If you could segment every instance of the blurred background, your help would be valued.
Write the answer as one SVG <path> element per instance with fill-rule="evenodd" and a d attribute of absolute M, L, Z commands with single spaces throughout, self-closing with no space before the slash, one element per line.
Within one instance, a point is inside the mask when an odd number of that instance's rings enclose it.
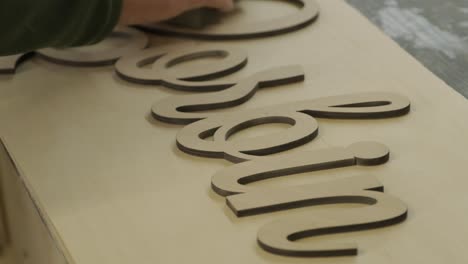
<path fill-rule="evenodd" d="M 408 52 L 416 58 L 436 75 L 468 99 L 468 0 L 348 0 L 346 1 L 357 9 Z"/>

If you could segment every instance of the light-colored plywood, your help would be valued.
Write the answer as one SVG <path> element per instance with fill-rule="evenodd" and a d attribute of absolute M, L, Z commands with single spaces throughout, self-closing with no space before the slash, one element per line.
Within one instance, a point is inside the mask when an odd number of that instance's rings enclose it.
<path fill-rule="evenodd" d="M 290 154 L 286 154 L 274 157 L 268 157 L 236 165 L 230 166 L 216 173 L 213 177 L 211 183 L 213 190 L 220 195 L 225 196 L 258 190 L 255 186 L 248 186 L 249 183 L 255 182 L 271 178 L 279 177 L 307 172 L 324 170 L 357 165 L 379 165 L 388 161 L 390 153 L 387 147 L 376 142 L 357 142 L 346 148 L 341 148 L 337 147 L 312 151 L 307 151 Z"/>
<path fill-rule="evenodd" d="M 60 49 L 54 48 L 47 48 L 36 51 L 41 57 L 49 61 L 64 65 L 89 67 L 104 66 L 114 64 L 116 60 L 125 55 L 127 55 L 143 49 L 147 47 L 149 43 L 148 37 L 143 33 L 136 29 L 124 27 L 120 27 L 115 29 L 109 36 L 99 43 L 93 45 L 82 47 Z"/>
<path fill-rule="evenodd" d="M 246 111 L 238 111 L 227 114 L 218 115 L 211 113 L 210 117 L 205 119 L 206 113 L 198 113 L 187 110 L 182 112 L 183 107 L 195 109 L 195 106 L 204 106 L 203 110 L 210 109 L 210 104 L 216 104 L 215 108 L 222 104 L 220 95 L 224 93 L 226 104 L 238 105 L 236 101 L 240 94 L 245 94 L 245 88 L 250 91 L 256 84 L 255 77 L 253 82 L 241 83 L 230 90 L 213 93 L 213 97 L 206 94 L 204 99 L 200 95 L 190 96 L 176 96 L 155 104 L 152 110 L 157 119 L 173 123 L 181 123 L 185 121 L 197 121 L 181 129 L 177 136 L 177 145 L 182 151 L 194 155 L 218 158 L 224 158 L 233 162 L 245 161 L 295 148 L 313 140 L 318 135 L 318 124 L 314 117 L 368 119 L 372 118 L 397 117 L 408 113 L 410 106 L 409 101 L 405 98 L 391 93 L 368 93 L 337 96 L 296 102 L 257 109 L 250 109 Z M 266 136 L 250 138 L 245 140 L 229 141 L 231 137 L 240 131 L 263 124 L 278 123 L 288 124 L 292 126 L 281 133 L 276 133 Z M 291 71 L 285 70 L 282 74 L 291 77 Z M 214 136 L 212 141 L 204 140 L 209 136 Z M 198 96 L 199 100 L 192 100 Z M 283 79 L 287 77 L 280 75 Z"/>
<path fill-rule="evenodd" d="M 18 264 L 18 262 L 15 258 L 13 254 L 13 250 L 10 248 L 4 248 L 0 256 L 0 264 Z"/>
<path fill-rule="evenodd" d="M 115 66 L 117 75 L 121 78 L 128 81 L 137 83 L 153 85 L 162 85 L 166 87 L 179 90 L 194 91 L 211 91 L 222 90 L 234 85 L 233 83 L 219 82 L 205 82 L 208 80 L 223 77 L 241 69 L 247 64 L 247 55 L 244 51 L 237 49 L 221 49 L 213 45 L 188 51 L 180 51 L 181 46 L 168 45 L 163 47 L 150 48 L 132 55 L 125 56 L 118 61 Z M 171 68 L 183 62 L 196 60 L 203 58 L 217 58 L 222 60 L 214 64 L 197 67 L 176 71 L 176 75 L 170 71 Z M 150 66 L 144 68 L 143 66 Z"/>
<path fill-rule="evenodd" d="M 265 37 L 284 34 L 293 31 L 301 29 L 309 25 L 316 20 L 319 14 L 319 8 L 315 0 L 284 0 L 282 1 L 297 6 L 298 10 L 293 14 L 268 19 L 264 21 L 259 21 L 252 23 L 244 23 L 241 19 L 233 23 L 225 23 L 222 18 L 217 22 L 199 29 L 195 29 L 188 27 L 182 27 L 168 23 L 163 23 L 144 25 L 140 27 L 151 32 L 178 36 L 182 36 L 202 39 L 219 40 L 224 40 L 233 39 L 231 40 Z"/>
<path fill-rule="evenodd" d="M 247 51 L 249 63 L 240 71 L 229 77 L 229 81 L 237 81 L 261 71 L 289 65 L 301 65 L 306 81 L 260 90 L 249 102 L 232 108 L 214 110 L 223 113 L 240 110 L 263 108 L 305 100 L 354 93 L 378 92 L 399 94 L 411 100 L 411 111 L 408 115 L 384 120 L 339 120 L 319 118 L 320 132 L 314 141 L 288 153 L 347 146 L 358 141 L 378 141 L 388 146 L 392 155 L 385 165 L 366 167 L 357 166 L 281 177 L 254 184 L 289 187 L 330 181 L 363 174 L 374 175 L 385 188 L 385 193 L 407 205 L 409 214 L 406 222 L 389 227 L 302 239 L 294 245 L 314 246 L 358 244 L 358 256 L 314 259 L 279 256 L 265 252 L 257 246 L 257 234 L 262 234 L 261 228 L 290 217 L 312 216 L 321 212 L 373 208 L 365 205 L 350 205 L 340 204 L 292 209 L 239 218 L 225 205 L 225 199 L 215 194 L 210 187 L 212 175 L 233 164 L 223 160 L 191 156 L 176 149 L 176 135 L 183 127 L 156 121 L 151 117 L 151 105 L 173 96 L 188 94 L 159 86 L 144 86 L 124 81 L 114 75 L 112 67 L 90 70 L 58 66 L 36 58 L 24 65 L 26 70 L 12 79 L 0 80 L 0 134 L 29 188 L 40 212 L 45 216 L 46 226 L 53 229 L 55 243 L 64 246 L 68 262 L 80 264 L 111 263 L 116 264 L 139 263 L 311 263 L 363 264 L 378 263 L 468 263 L 464 250 L 468 242 L 468 201 L 465 172 L 467 163 L 468 103 L 381 33 L 355 11 L 340 0 L 320 0 L 320 19 L 310 26 L 295 32 L 270 38 L 229 42 L 217 42 L 221 47 L 241 49 Z M 262 134 L 275 134 L 289 124 L 277 126 L 258 127 L 239 132 L 231 140 L 239 140 Z M 174 45 L 189 50 L 200 46 L 203 42 L 153 37 L 153 46 Z M 210 65 L 213 61 L 206 58 L 189 65 L 176 65 L 173 70 Z M 270 16 L 282 15 L 279 11 L 266 14 Z M 266 15 L 258 10 L 251 10 L 253 14 Z"/>
<path fill-rule="evenodd" d="M 0 161 L 2 192 L 2 198 L 4 202 L 4 208 L 6 225 L 8 229 L 8 251 L 6 256 L 8 261 L 29 264 L 48 264 L 52 263 L 63 264 L 67 264 L 62 250 L 60 249 L 56 239 L 53 239 L 51 228 L 47 226 L 44 216 L 38 210 L 36 203 L 33 198 L 24 181 L 3 145 L 0 143 Z"/>
<path fill-rule="evenodd" d="M 0 256 L 2 255 L 1 254 L 7 246 L 8 242 L 8 235 L 5 220 L 6 216 L 5 212 L 4 187 L 2 179 L 4 174 L 1 163 L 0 161 Z"/>
<path fill-rule="evenodd" d="M 361 177 L 351 177 L 353 184 L 362 185 L 357 187 L 345 181 L 333 181 L 322 184 L 316 184 L 269 192 L 263 192 L 261 196 L 254 195 L 249 197 L 250 193 L 237 195 L 244 199 L 231 200 L 230 205 L 234 208 L 243 209 L 238 212 L 255 210 L 262 206 L 269 207 L 272 199 L 276 202 L 290 202 L 292 197 L 298 194 L 298 190 L 307 187 L 308 199 L 311 206 L 319 204 L 336 204 L 351 203 L 365 205 L 360 208 L 352 208 L 333 210 L 320 210 L 305 212 L 301 214 L 295 214 L 278 219 L 261 227 L 258 233 L 258 242 L 262 248 L 269 252 L 280 255 L 302 257 L 348 256 L 357 254 L 357 245 L 341 244 L 339 240 L 328 242 L 317 242 L 313 244 L 300 244 L 298 240 L 309 237 L 345 232 L 357 231 L 384 227 L 402 222 L 407 216 L 407 207 L 401 200 L 383 193 L 365 190 L 369 184 L 368 179 Z"/>

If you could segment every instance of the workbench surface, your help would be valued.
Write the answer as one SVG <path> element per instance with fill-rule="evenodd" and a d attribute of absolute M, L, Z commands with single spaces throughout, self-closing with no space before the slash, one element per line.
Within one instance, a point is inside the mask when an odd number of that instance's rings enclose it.
<path fill-rule="evenodd" d="M 257 231 L 262 225 L 283 216 L 316 209 L 310 207 L 243 218 L 238 218 L 225 206 L 225 199 L 215 194 L 210 187 L 212 174 L 232 164 L 223 160 L 190 156 L 177 149 L 175 139 L 182 126 L 164 124 L 153 119 L 150 114 L 152 104 L 167 97 L 185 93 L 164 88 L 132 84 L 117 78 L 112 67 L 82 68 L 59 66 L 36 57 L 21 66 L 14 77 L 0 77 L 0 135 L 7 152 L 1 152 L 8 216 L 16 219 L 14 246 L 20 244 L 19 256 L 36 264 L 75 264 L 233 263 L 315 263 L 319 264 L 468 263 L 465 249 L 468 244 L 468 200 L 466 171 L 468 142 L 468 102 L 387 37 L 354 9 L 341 0 L 318 0 L 321 10 L 320 18 L 316 23 L 299 31 L 275 37 L 252 40 L 214 42 L 219 46 L 241 48 L 249 54 L 249 64 L 233 78 L 239 78 L 275 66 L 301 64 L 306 74 L 305 82 L 261 90 L 247 103 L 226 111 L 249 109 L 312 98 L 361 92 L 394 92 L 410 98 L 412 110 L 408 115 L 384 120 L 340 120 L 318 119 L 320 134 L 314 141 L 290 152 L 347 146 L 358 141 L 369 140 L 386 144 L 391 152 L 390 162 L 382 166 L 345 168 L 297 175 L 265 182 L 265 186 L 302 184 L 362 174 L 373 174 L 384 184 L 386 192 L 402 200 L 409 208 L 408 220 L 400 224 L 381 229 L 305 239 L 298 243 L 357 242 L 360 250 L 358 256 L 316 259 L 283 257 L 264 252 L 256 244 Z M 153 46 L 170 43 L 190 49 L 207 43 L 200 41 L 154 37 L 152 41 Z M 258 127 L 258 134 L 281 130 L 285 126 Z M 284 13 L 281 9 L 273 9 L 266 13 L 253 8 L 254 13 L 270 16 Z M 347 205 L 335 205 L 331 208 L 348 208 Z M 36 231 L 32 237 L 25 230 Z M 24 202 L 20 209 L 16 201 Z"/>

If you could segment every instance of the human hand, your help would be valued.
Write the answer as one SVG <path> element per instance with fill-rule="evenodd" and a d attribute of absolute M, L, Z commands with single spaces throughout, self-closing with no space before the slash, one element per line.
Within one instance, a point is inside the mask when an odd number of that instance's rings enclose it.
<path fill-rule="evenodd" d="M 119 23 L 123 25 L 128 25 L 150 23 L 169 19 L 189 10 L 202 7 L 210 7 L 219 9 L 227 12 L 233 8 L 233 0 L 123 0 L 123 7 Z"/>

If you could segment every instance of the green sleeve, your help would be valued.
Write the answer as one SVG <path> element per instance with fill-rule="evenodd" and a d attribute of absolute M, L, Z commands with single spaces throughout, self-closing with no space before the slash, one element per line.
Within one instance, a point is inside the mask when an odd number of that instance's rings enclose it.
<path fill-rule="evenodd" d="M 120 16 L 122 5 L 122 0 L 0 0 L 0 56 L 5 55 L 10 55 L 34 50 L 46 47 L 69 47 L 93 44 L 101 40 L 110 33 L 117 23 Z"/>

